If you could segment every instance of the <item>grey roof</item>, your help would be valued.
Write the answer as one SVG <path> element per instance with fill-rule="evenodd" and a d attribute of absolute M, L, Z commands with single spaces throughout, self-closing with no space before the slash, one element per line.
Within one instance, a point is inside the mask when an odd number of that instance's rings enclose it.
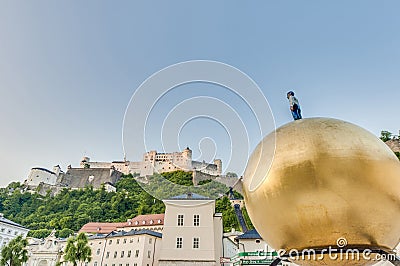
<path fill-rule="evenodd" d="M 7 219 L 2 216 L 0 216 L 0 222 L 1 222 L 11 225 L 22 228 L 27 229 L 27 228 L 19 224 Z"/>
<path fill-rule="evenodd" d="M 259 234 L 255 229 L 252 229 L 237 237 L 234 239 L 262 239 L 262 238 Z"/>
<path fill-rule="evenodd" d="M 107 238 L 111 237 L 126 236 L 138 235 L 147 234 L 155 237 L 162 238 L 162 234 L 151 230 L 145 229 L 140 230 L 136 230 L 132 229 L 132 230 L 128 232 L 124 231 L 114 231 L 108 234 L 107 237 Z"/>
<path fill-rule="evenodd" d="M 95 239 L 101 239 L 106 237 L 108 235 L 106 234 L 97 234 L 93 235 L 89 237 L 88 238 L 92 240 Z"/>
<path fill-rule="evenodd" d="M 194 193 L 185 193 L 187 194 L 183 194 L 176 196 L 175 196 L 169 199 L 176 200 L 210 200 L 210 198 Z"/>
<path fill-rule="evenodd" d="M 31 170 L 39 170 L 47 172 L 51 174 L 56 175 L 54 172 L 44 168 L 38 167 L 33 167 L 35 168 L 31 168 Z"/>
<path fill-rule="evenodd" d="M 108 182 L 113 185 L 121 178 L 122 174 L 121 172 L 108 168 L 71 168 L 66 171 L 68 172 L 60 174 L 57 182 L 67 187 L 74 188 L 83 188 L 91 185 L 97 189 L 101 187 L 101 185 Z M 90 176 L 94 177 L 92 181 L 88 181 Z"/>

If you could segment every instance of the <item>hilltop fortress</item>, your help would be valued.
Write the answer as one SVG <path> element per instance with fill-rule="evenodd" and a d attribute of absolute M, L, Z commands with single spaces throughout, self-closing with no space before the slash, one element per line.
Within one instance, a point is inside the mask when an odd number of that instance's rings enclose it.
<path fill-rule="evenodd" d="M 170 172 L 180 170 L 193 172 L 193 180 L 194 184 L 206 179 L 213 179 L 229 186 L 234 183 L 238 178 L 230 178 L 227 180 L 222 176 L 222 161 L 219 159 L 215 159 L 213 164 L 195 161 L 192 160 L 192 150 L 186 147 L 182 152 L 164 153 L 159 153 L 156 151 L 150 151 L 144 154 L 142 161 L 136 162 L 125 161 L 102 162 L 92 162 L 89 157 L 83 157 L 78 168 L 73 168 L 70 164 L 66 172 L 62 171 L 59 165 L 53 167 L 52 171 L 44 168 L 36 167 L 31 169 L 27 179 L 24 183 L 28 190 L 35 191 L 44 194 L 50 190 L 52 194 L 56 194 L 64 188 L 77 189 L 91 186 L 98 190 L 103 184 L 107 191 L 116 191 L 115 184 L 123 174 L 131 174 L 136 177 L 143 177 L 150 176 L 156 173 Z"/>
<path fill-rule="evenodd" d="M 195 161 L 192 160 L 192 150 L 187 147 L 182 152 L 164 153 L 159 153 L 156 151 L 150 151 L 144 154 L 142 161 L 136 162 L 124 161 L 102 162 L 91 162 L 89 157 L 84 157 L 80 163 L 80 168 L 109 168 L 113 167 L 118 171 L 124 174 L 130 174 L 142 177 L 153 175 L 155 173 L 169 172 L 178 170 L 189 171 L 196 171 L 213 176 L 220 176 L 222 173 L 222 161 L 219 159 L 215 159 L 213 164 Z"/>

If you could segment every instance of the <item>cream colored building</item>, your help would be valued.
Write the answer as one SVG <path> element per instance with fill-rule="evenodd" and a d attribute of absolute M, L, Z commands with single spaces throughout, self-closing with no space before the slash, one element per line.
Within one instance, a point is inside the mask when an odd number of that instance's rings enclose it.
<path fill-rule="evenodd" d="M 159 261 L 159 266 L 175 266 L 181 265 L 183 266 L 198 265 L 211 266 L 220 265 L 219 261 L 222 256 L 222 241 L 223 235 L 222 214 L 215 212 L 215 200 L 209 199 L 197 194 L 188 193 L 184 195 L 178 196 L 164 201 L 166 208 L 162 244 Z"/>

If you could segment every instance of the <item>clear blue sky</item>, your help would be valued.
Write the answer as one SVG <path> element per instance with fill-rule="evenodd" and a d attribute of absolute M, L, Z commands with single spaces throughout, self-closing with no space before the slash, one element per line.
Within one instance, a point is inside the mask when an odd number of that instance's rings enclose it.
<path fill-rule="evenodd" d="M 194 59 L 206 59 L 224 62 L 243 70 L 257 82 L 269 101 L 278 126 L 291 121 L 285 94 L 288 89 L 293 89 L 299 97 L 305 117 L 322 116 L 339 118 L 359 125 L 378 135 L 383 128 L 396 133 L 400 128 L 399 102 L 400 96 L 400 1 L 340 1 L 244 1 L 240 2 L 224 1 L 10 1 L 0 1 L 0 115 L 1 129 L 0 148 L 1 186 L 13 180 L 24 181 L 31 167 L 40 166 L 49 168 L 59 163 L 64 170 L 69 163 L 76 167 L 84 153 L 94 160 L 107 161 L 122 159 L 121 129 L 124 112 L 132 93 L 149 75 L 171 64 Z M 195 132 L 195 128 L 188 126 L 187 130 Z"/>

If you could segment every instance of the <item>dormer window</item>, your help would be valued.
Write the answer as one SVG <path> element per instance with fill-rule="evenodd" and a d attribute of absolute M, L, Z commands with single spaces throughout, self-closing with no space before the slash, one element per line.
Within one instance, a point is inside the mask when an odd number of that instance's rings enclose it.
<path fill-rule="evenodd" d="M 153 220 L 150 220 L 150 224 L 153 224 Z"/>
<path fill-rule="evenodd" d="M 142 221 L 143 226 L 145 223 L 146 225 L 146 221 Z"/>
<path fill-rule="evenodd" d="M 135 225 L 138 225 L 140 223 L 137 221 L 136 220 Z"/>

